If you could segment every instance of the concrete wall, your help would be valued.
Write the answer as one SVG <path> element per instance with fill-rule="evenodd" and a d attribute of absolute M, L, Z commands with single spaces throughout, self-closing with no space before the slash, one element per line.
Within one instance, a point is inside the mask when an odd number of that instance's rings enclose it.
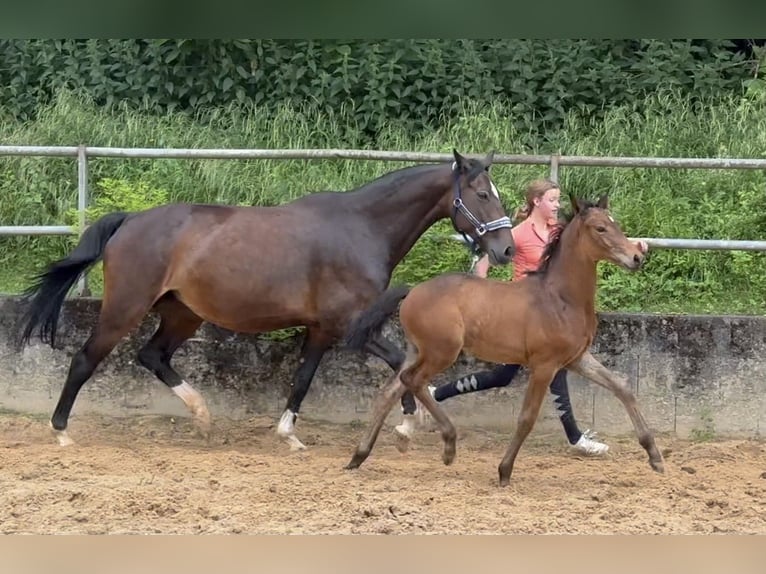
<path fill-rule="evenodd" d="M 765 344 L 766 319 L 753 317 L 602 314 L 593 352 L 605 365 L 626 375 L 652 428 L 686 437 L 699 432 L 721 436 L 758 437 L 766 420 Z M 207 324 L 175 354 L 174 365 L 207 399 L 213 416 L 244 417 L 259 413 L 278 417 L 283 409 L 290 378 L 295 368 L 300 338 L 275 343 L 260 337 L 233 334 Z M 35 341 L 18 354 L 11 343 L 12 330 L 21 310 L 16 298 L 0 298 L 0 409 L 50 414 L 61 390 L 72 354 L 85 340 L 96 319 L 100 302 L 92 299 L 70 300 L 65 304 L 59 328 L 59 351 Z M 157 324 L 152 316 L 138 330 L 120 344 L 81 391 L 72 415 L 90 411 L 123 415 L 135 413 L 164 413 L 185 416 L 187 411 L 178 398 L 146 370 L 135 364 L 136 351 Z M 368 421 L 370 400 L 391 372 L 380 359 L 334 350 L 325 355 L 302 409 L 302 415 L 337 422 Z M 512 387 L 452 399 L 444 404 L 457 424 L 509 429 L 514 426 L 527 376 L 520 376 Z M 633 428 L 620 402 L 608 392 L 572 374 L 570 384 L 575 413 L 582 428 L 593 428 L 604 434 L 630 434 Z M 464 356 L 439 380 L 444 381 L 488 366 Z M 546 401 L 537 429 L 560 430 L 551 399 Z M 387 334 L 401 343 L 399 328 L 394 324 L 387 328 Z"/>

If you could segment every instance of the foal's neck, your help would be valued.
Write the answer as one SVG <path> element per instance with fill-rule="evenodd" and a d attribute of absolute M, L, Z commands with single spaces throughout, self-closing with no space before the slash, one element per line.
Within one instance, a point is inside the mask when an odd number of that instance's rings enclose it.
<path fill-rule="evenodd" d="M 597 285 L 597 262 L 581 249 L 578 241 L 579 223 L 572 222 L 562 231 L 561 242 L 555 263 L 552 260 L 548 273 L 548 286 L 569 304 L 583 309 L 586 314 L 595 314 L 595 301 Z"/>

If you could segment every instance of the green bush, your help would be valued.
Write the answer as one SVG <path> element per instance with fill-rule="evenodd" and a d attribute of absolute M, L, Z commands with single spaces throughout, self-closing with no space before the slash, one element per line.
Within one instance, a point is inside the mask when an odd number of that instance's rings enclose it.
<path fill-rule="evenodd" d="M 103 106 L 125 105 L 161 116 L 178 111 L 193 114 L 234 104 L 253 105 L 273 111 L 285 104 L 314 103 L 324 114 L 344 110 L 369 145 L 376 145 L 378 133 L 392 121 L 403 122 L 411 131 L 431 130 L 460 113 L 464 100 L 485 104 L 502 103 L 514 125 L 532 146 L 548 130 L 560 128 L 569 112 L 599 118 L 613 106 L 640 104 L 646 95 L 670 86 L 694 97 L 738 92 L 755 67 L 726 40 L 612 40 L 550 39 L 450 40 L 431 39 L 381 40 L 214 40 L 170 39 L 10 40 L 0 40 L 0 107 L 15 118 L 30 120 L 63 89 L 78 90 Z"/>

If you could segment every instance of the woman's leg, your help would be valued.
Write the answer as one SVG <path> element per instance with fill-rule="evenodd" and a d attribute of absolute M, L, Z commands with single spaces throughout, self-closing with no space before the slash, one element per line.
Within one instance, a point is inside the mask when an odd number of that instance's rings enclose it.
<path fill-rule="evenodd" d="M 469 375 L 448 383 L 436 387 L 429 385 L 429 390 L 436 401 L 440 402 L 448 398 L 462 394 L 502 387 L 509 385 L 520 368 L 520 365 L 502 364 L 490 370 Z M 425 424 L 426 414 L 419 404 L 415 414 L 404 414 L 402 422 L 394 428 L 399 435 L 406 437 L 411 437 L 415 431 L 416 420 L 420 419 L 421 425 Z"/>
<path fill-rule="evenodd" d="M 460 394 L 464 394 L 496 388 L 508 386 L 520 369 L 520 365 L 508 364 L 502 364 L 490 370 L 469 375 L 448 383 L 439 386 L 432 389 L 432 393 L 437 403 Z"/>
<path fill-rule="evenodd" d="M 559 413 L 559 417 L 570 444 L 574 446 L 579 450 L 587 454 L 605 454 L 608 450 L 609 446 L 593 439 L 595 435 L 588 430 L 581 432 L 576 422 L 570 401 L 567 377 L 567 371 L 564 368 L 556 373 L 550 385 L 550 391 L 554 398 L 554 402 Z"/>

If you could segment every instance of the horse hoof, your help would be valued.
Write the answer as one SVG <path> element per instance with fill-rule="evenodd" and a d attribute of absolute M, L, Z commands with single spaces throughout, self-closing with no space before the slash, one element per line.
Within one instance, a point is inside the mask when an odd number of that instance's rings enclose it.
<path fill-rule="evenodd" d="M 454 448 L 453 450 L 445 450 L 443 453 L 442 460 L 443 458 L 443 463 L 448 466 L 452 464 L 454 462 L 455 456 L 456 455 Z"/>
<path fill-rule="evenodd" d="M 197 436 L 208 442 L 210 441 L 211 437 L 211 422 L 209 418 L 194 418 L 194 425 L 196 432 Z"/>
<path fill-rule="evenodd" d="M 664 465 L 663 461 L 659 460 L 661 461 L 650 461 L 650 465 L 654 471 L 660 473 L 660 474 L 664 474 Z"/>
<path fill-rule="evenodd" d="M 57 440 L 57 441 L 61 447 L 65 447 L 70 446 L 76 444 L 69 436 L 65 430 L 59 431 L 54 429 L 53 433 Z"/>
<path fill-rule="evenodd" d="M 285 437 L 284 437 L 289 446 L 291 452 L 302 451 L 308 448 L 294 435 L 290 435 Z"/>
<path fill-rule="evenodd" d="M 499 487 L 504 488 L 509 486 L 510 482 L 510 478 L 503 478 L 501 477 L 499 481 Z"/>
<path fill-rule="evenodd" d="M 195 426 L 195 432 L 196 436 L 206 442 L 210 442 L 212 433 L 210 427 L 205 427 Z"/>

